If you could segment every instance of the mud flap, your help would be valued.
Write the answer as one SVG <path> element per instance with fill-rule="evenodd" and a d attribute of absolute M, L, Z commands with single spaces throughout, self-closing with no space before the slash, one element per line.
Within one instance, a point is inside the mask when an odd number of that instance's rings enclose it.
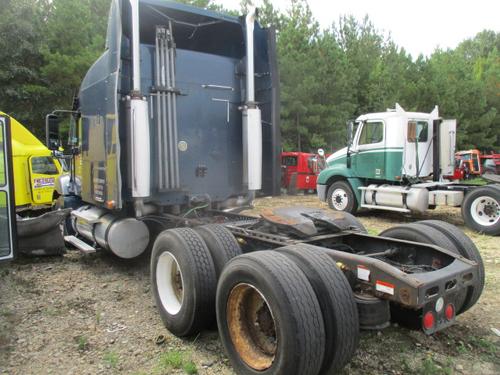
<path fill-rule="evenodd" d="M 37 217 L 24 219 L 18 217 L 17 224 L 17 230 L 18 248 L 19 252 L 29 256 L 60 255 L 65 254 L 65 244 L 63 234 L 61 227 L 62 222 L 67 218 L 72 209 L 61 209 L 63 210 L 52 211 Z"/>

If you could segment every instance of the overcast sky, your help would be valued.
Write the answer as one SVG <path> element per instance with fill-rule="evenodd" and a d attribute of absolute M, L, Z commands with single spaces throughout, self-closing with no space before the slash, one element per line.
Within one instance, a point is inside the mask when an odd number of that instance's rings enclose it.
<path fill-rule="evenodd" d="M 405 48 L 415 58 L 421 53 L 428 56 L 438 46 L 444 49 L 456 47 L 463 40 L 474 36 L 478 32 L 488 28 L 500 33 L 500 0 L 345 0 L 308 0 L 312 12 L 323 28 L 329 27 L 333 22 L 337 22 L 340 15 L 350 14 L 361 20 L 367 14 L 378 30 L 390 33 L 394 41 L 400 46 Z M 215 0 L 227 8 L 238 9 L 239 0 Z M 282 10 L 286 10 L 290 0 L 272 0 L 273 5 Z"/>

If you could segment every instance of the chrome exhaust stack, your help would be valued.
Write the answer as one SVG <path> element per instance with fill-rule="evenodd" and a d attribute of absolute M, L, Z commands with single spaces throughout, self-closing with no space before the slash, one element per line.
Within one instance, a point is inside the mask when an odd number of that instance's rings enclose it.
<path fill-rule="evenodd" d="M 254 26 L 257 14 L 255 8 L 251 8 L 245 19 L 246 27 L 246 100 L 242 110 L 243 130 L 243 160 L 244 164 L 243 173 L 243 179 L 245 184 L 247 184 L 249 191 L 256 191 L 261 189 L 262 185 L 262 127 L 261 112 L 255 101 L 255 79 L 254 56 Z"/>
<path fill-rule="evenodd" d="M 129 109 L 129 130 L 128 134 L 129 140 L 129 180 L 134 200 L 134 205 L 137 217 L 142 216 L 142 209 L 144 206 L 144 198 L 150 197 L 150 132 L 148 112 L 148 103 L 141 93 L 140 41 L 139 26 L 139 0 L 129 0 L 131 5 L 132 31 L 132 90 L 128 98 L 130 102 Z"/>

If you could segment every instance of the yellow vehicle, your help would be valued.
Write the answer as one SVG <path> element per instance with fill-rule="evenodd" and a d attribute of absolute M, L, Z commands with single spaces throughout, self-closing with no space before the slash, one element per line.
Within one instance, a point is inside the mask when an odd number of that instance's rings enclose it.
<path fill-rule="evenodd" d="M 0 111 L 0 261 L 14 258 L 14 248 L 19 252 L 29 256 L 48 255 L 59 255 L 65 252 L 64 240 L 60 228 L 60 223 L 69 215 L 69 210 L 61 210 L 51 211 L 54 194 L 55 181 L 61 174 L 63 170 L 59 161 L 52 154 L 36 137 L 17 121 L 4 113 Z M 17 221 L 15 214 L 18 214 Z"/>
<path fill-rule="evenodd" d="M 15 190 L 15 200 L 16 212 L 20 212 L 39 209 L 50 208 L 53 200 L 55 181 L 62 173 L 63 169 L 59 161 L 53 157 L 52 152 L 18 121 L 2 112 L 0 112 L 0 116 L 5 116 L 10 118 L 13 170 Z"/>

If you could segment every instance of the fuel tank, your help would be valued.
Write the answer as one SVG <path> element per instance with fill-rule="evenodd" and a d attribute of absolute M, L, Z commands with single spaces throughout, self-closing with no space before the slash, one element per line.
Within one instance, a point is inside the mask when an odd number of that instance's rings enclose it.
<path fill-rule="evenodd" d="M 428 209 L 429 193 L 427 189 L 421 188 L 409 188 L 400 186 L 386 185 L 388 184 L 381 185 L 373 184 L 368 186 L 364 192 L 364 199 L 367 204 L 372 205 L 384 206 L 402 208 L 407 208 L 412 211 L 423 212 Z"/>
<path fill-rule="evenodd" d="M 150 237 L 148 228 L 144 222 L 134 218 L 117 216 L 109 211 L 96 207 L 84 206 L 72 212 L 73 223 L 73 227 L 76 232 L 87 240 L 97 244 L 102 248 L 111 252 L 120 258 L 129 259 L 137 257 L 144 252 L 148 245 Z"/>

